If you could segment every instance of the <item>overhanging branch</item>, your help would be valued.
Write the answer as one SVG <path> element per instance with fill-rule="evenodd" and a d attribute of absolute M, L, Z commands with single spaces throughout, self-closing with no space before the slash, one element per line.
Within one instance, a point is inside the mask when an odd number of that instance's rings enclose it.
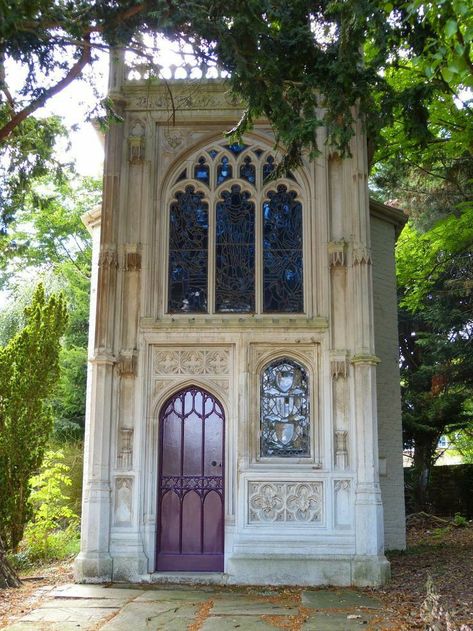
<path fill-rule="evenodd" d="M 14 114 L 8 123 L 0 128 L 0 143 L 6 140 L 11 133 L 30 115 L 37 110 L 45 105 L 48 100 L 66 87 L 81 74 L 85 66 L 89 64 L 91 60 L 91 55 L 90 36 L 86 35 L 81 45 L 82 51 L 80 56 L 76 63 L 72 66 L 68 72 L 59 82 L 47 89 L 36 99 L 20 111 Z"/>

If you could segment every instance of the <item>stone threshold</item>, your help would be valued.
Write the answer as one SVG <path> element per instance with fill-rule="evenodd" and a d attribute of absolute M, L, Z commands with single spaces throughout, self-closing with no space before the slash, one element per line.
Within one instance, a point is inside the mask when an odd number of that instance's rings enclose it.
<path fill-rule="evenodd" d="M 215 572 L 154 572 L 142 578 L 142 583 L 160 584 L 207 585 L 227 585 L 229 577 L 228 574 Z"/>

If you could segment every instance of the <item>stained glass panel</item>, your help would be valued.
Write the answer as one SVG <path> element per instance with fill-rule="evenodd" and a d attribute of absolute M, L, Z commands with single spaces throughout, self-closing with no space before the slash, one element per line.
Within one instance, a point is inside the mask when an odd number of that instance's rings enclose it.
<path fill-rule="evenodd" d="M 178 191 L 170 207 L 169 270 L 169 286 L 168 309 L 171 313 L 190 312 L 205 312 L 207 308 L 208 232 L 208 205 L 203 199 L 203 194 L 195 191 L 194 186 L 187 186 L 184 192 Z"/>
<path fill-rule="evenodd" d="M 217 168 L 217 185 L 221 184 L 232 177 L 232 167 L 229 163 L 228 157 L 223 156 Z"/>
<path fill-rule="evenodd" d="M 265 164 L 263 166 L 263 181 L 266 182 L 269 178 L 271 174 L 274 170 L 275 169 L 274 158 L 273 156 L 269 155 L 266 160 Z"/>
<path fill-rule="evenodd" d="M 225 147 L 231 151 L 234 155 L 238 155 L 247 148 L 247 144 L 233 143 L 231 144 L 225 145 Z"/>
<path fill-rule="evenodd" d="M 260 453 L 262 457 L 310 457 L 310 431 L 308 378 L 307 373 L 303 366 L 291 359 L 283 358 L 271 363 L 262 373 L 260 398 L 261 410 L 261 434 Z"/>
<path fill-rule="evenodd" d="M 241 191 L 240 185 L 233 185 L 230 191 L 224 191 L 216 207 L 216 275 L 215 280 L 216 312 L 237 312 L 242 313 L 253 312 L 255 308 L 255 215 L 253 202 L 249 201 L 250 193 Z"/>
<path fill-rule="evenodd" d="M 253 165 L 250 157 L 246 156 L 243 163 L 240 167 L 240 177 L 245 180 L 254 185 L 256 178 L 256 170 L 254 165 Z"/>
<path fill-rule="evenodd" d="M 303 267 L 302 244 L 302 204 L 296 199 L 297 195 L 294 191 L 287 191 L 287 186 L 279 185 L 276 191 L 271 191 L 267 194 L 269 199 L 263 203 L 263 309 L 264 313 L 283 312 L 299 313 L 303 311 Z"/>
<path fill-rule="evenodd" d="M 200 157 L 197 164 L 194 169 L 194 178 L 208 185 L 209 183 L 209 167 L 206 163 L 205 158 Z"/>

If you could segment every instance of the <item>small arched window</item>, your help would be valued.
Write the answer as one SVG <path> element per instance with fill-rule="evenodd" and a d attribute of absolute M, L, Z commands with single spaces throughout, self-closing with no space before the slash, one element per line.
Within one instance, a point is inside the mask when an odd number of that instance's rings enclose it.
<path fill-rule="evenodd" d="M 310 457 L 309 381 L 306 369 L 293 359 L 285 358 L 279 358 L 266 366 L 261 375 L 260 408 L 260 457 L 280 457 L 293 458 Z"/>

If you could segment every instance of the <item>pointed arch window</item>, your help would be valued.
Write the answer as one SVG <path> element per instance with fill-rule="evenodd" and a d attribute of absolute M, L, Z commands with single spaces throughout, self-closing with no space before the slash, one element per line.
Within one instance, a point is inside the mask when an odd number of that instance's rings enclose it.
<path fill-rule="evenodd" d="M 274 157 L 265 150 L 245 144 L 211 146 L 197 153 L 192 167 L 177 171 L 174 193 L 169 212 L 169 238 L 167 308 L 168 313 L 247 313 L 304 313 L 303 263 L 303 208 L 297 185 L 288 181 L 272 183 L 269 178 L 274 168 Z"/>

